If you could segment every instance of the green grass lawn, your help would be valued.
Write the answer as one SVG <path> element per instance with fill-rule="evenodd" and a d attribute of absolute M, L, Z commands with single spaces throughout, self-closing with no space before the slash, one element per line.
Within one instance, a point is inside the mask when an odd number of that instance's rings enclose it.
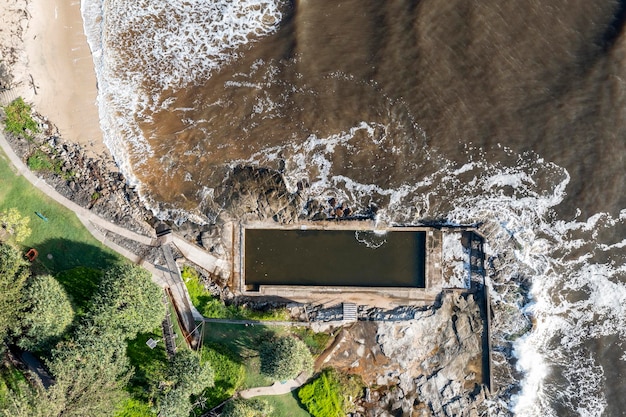
<path fill-rule="evenodd" d="M 310 417 L 310 415 L 303 407 L 300 403 L 295 392 L 276 396 L 262 396 L 257 398 L 267 401 L 273 408 L 272 417 Z"/>
<path fill-rule="evenodd" d="M 32 233 L 23 243 L 24 249 L 35 248 L 39 252 L 39 256 L 34 266 L 54 275 L 60 272 L 80 266 L 99 269 L 104 269 L 114 264 L 122 261 L 122 257 L 103 245 L 92 236 L 72 212 L 46 196 L 40 191 L 34 187 L 21 175 L 16 175 L 13 167 L 4 153 L 0 150 L 0 207 L 0 211 L 15 207 L 24 216 L 30 218 L 30 226 Z M 34 213 L 42 213 L 48 219 L 47 223 Z"/>
<path fill-rule="evenodd" d="M 266 326 L 260 325 L 248 326 L 236 324 L 212 323 L 206 322 L 203 332 L 203 339 L 205 346 L 212 346 L 223 351 L 230 352 L 232 358 L 244 366 L 244 375 L 237 389 L 241 390 L 251 388 L 271 385 L 274 381 L 260 374 L 260 364 L 258 354 L 258 350 L 261 340 L 276 334 L 283 334 L 289 331 L 282 327 Z M 296 397 L 292 393 L 280 396 L 264 397 L 273 405 L 275 410 L 272 416 L 310 416 L 299 403 Z"/>

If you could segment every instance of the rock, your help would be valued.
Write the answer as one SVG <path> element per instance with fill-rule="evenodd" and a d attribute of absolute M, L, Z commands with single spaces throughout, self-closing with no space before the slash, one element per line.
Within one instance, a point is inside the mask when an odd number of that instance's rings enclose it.
<path fill-rule="evenodd" d="M 472 295 L 463 296 L 451 293 L 443 295 L 442 306 L 429 315 L 422 312 L 417 319 L 401 323 L 381 322 L 377 334 L 377 339 L 383 353 L 397 363 L 405 372 L 398 376 L 400 389 L 405 395 L 403 410 L 408 415 L 416 402 L 425 406 L 433 416 L 469 416 L 470 410 L 476 410 L 482 402 L 482 397 L 475 392 L 476 375 L 483 368 L 472 369 L 471 374 L 466 369 L 475 362 L 480 363 L 482 356 L 482 322 L 480 318 L 480 311 Z"/>

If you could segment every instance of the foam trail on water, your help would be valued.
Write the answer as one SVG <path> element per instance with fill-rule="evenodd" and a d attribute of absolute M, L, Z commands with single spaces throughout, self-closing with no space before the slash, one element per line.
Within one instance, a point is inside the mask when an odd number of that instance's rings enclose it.
<path fill-rule="evenodd" d="M 122 170 L 135 185 L 139 185 L 133 174 L 153 152 L 138 124 L 150 121 L 152 111 L 169 107 L 168 101 L 159 102 L 162 91 L 178 89 L 205 80 L 214 72 L 237 57 L 235 50 L 256 38 L 273 33 L 282 19 L 282 2 L 269 0 L 208 1 L 200 0 L 139 0 L 130 2 L 122 0 L 81 0 L 81 8 L 86 36 L 92 52 L 98 83 L 98 103 L 104 140 Z"/>

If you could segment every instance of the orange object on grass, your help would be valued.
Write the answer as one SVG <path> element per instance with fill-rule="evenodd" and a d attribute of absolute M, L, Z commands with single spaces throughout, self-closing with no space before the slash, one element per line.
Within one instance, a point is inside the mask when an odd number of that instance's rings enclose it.
<path fill-rule="evenodd" d="M 38 254 L 37 250 L 33 248 L 31 248 L 25 255 L 26 258 L 31 262 L 32 262 L 37 258 Z"/>

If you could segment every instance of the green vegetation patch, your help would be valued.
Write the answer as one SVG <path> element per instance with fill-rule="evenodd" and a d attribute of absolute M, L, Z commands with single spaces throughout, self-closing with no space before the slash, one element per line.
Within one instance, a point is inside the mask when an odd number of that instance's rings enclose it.
<path fill-rule="evenodd" d="M 214 387 L 204 391 L 203 396 L 205 400 L 207 409 L 211 409 L 231 397 L 232 397 L 236 390 L 240 388 L 244 380 L 245 374 L 245 369 L 236 356 L 222 346 L 217 344 L 203 345 L 201 355 L 202 361 L 208 361 L 214 372 Z"/>
<path fill-rule="evenodd" d="M 7 157 L 0 150 L 0 212 L 5 211 L 11 208 L 16 208 L 22 216 L 30 218 L 29 225 L 32 234 L 22 241 L 23 249 L 34 248 L 40 253 L 33 266 L 40 268 L 40 272 L 47 272 L 55 275 L 60 272 L 80 266 L 98 269 L 105 269 L 115 264 L 122 262 L 122 257 L 103 245 L 90 234 L 77 218 L 74 213 L 52 200 L 30 184 L 24 177 L 14 173 Z M 42 214 L 47 220 L 42 219 L 36 213 Z"/>
<path fill-rule="evenodd" d="M 317 417 L 342 417 L 354 410 L 354 400 L 361 395 L 362 387 L 362 383 L 358 377 L 345 375 L 333 369 L 325 369 L 312 381 L 300 388 L 298 392 L 298 396 L 303 404 L 312 416 Z"/>
<path fill-rule="evenodd" d="M 63 162 L 59 159 L 54 159 L 41 149 L 37 149 L 27 158 L 27 165 L 31 171 L 47 172 L 59 175 L 66 180 L 70 180 L 75 176 L 72 170 L 63 171 Z"/>
<path fill-rule="evenodd" d="M 114 417 L 156 417 L 156 413 L 155 413 L 150 405 L 146 403 L 132 398 L 128 398 L 121 404 L 115 412 Z"/>
<path fill-rule="evenodd" d="M 274 396 L 261 396 L 255 398 L 265 401 L 273 408 L 272 417 L 310 417 L 310 415 L 304 408 L 297 397 L 295 392 Z"/>
<path fill-rule="evenodd" d="M 212 323 L 206 322 L 203 334 L 203 343 L 207 346 L 217 346 L 220 352 L 228 351 L 233 359 L 244 366 L 245 370 L 245 376 L 240 388 L 244 389 L 271 385 L 274 381 L 261 374 L 260 370 L 259 349 L 263 341 L 271 338 L 278 334 L 285 334 L 284 329 L 265 326 L 263 325 L 246 326 L 239 324 Z"/>
<path fill-rule="evenodd" d="M 133 397 L 136 403 L 144 403 L 148 404 L 156 394 L 158 382 L 162 380 L 167 366 L 168 360 L 164 342 L 159 328 L 152 332 L 139 334 L 135 339 L 128 341 L 126 352 L 131 365 L 134 369 L 134 373 L 128 384 L 128 390 Z M 152 349 L 145 343 L 151 338 L 158 341 L 156 346 Z"/>
<path fill-rule="evenodd" d="M 317 356 L 321 354 L 325 350 L 329 343 L 332 337 L 329 333 L 319 332 L 314 332 L 311 328 L 307 327 L 295 327 L 291 329 L 292 333 L 298 336 L 307 346 L 311 352 L 312 355 Z"/>
<path fill-rule="evenodd" d="M 20 97 L 19 97 L 4 108 L 6 117 L 5 120 L 5 131 L 15 135 L 24 137 L 28 139 L 32 138 L 32 136 L 40 131 L 37 124 L 33 119 L 31 115 L 31 107 Z"/>
<path fill-rule="evenodd" d="M 20 392 L 27 383 L 26 379 L 22 373 L 8 362 L 4 362 L 0 370 L 0 409 L 3 409 L 7 407 L 7 402 L 9 391 Z"/>
<path fill-rule="evenodd" d="M 245 307 L 232 305 L 227 306 L 219 299 L 215 297 L 206 290 L 196 270 L 188 266 L 184 266 L 181 272 L 182 277 L 193 304 L 202 315 L 207 318 L 233 319 L 244 320 L 269 321 L 285 321 L 289 320 L 289 313 L 285 308 L 262 311 L 253 310 Z"/>

